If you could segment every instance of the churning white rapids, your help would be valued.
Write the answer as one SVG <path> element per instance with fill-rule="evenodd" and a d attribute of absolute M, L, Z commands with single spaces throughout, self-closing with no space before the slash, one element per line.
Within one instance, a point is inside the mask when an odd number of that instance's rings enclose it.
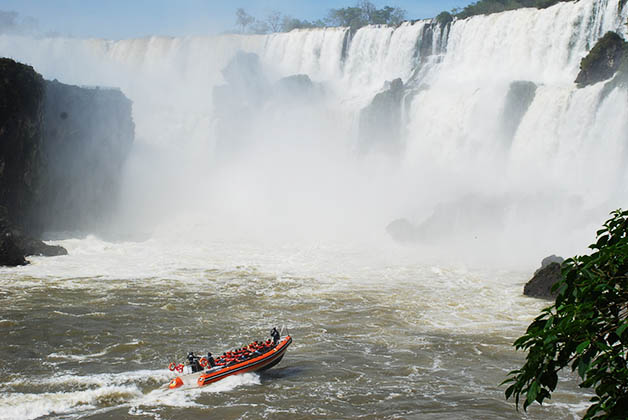
<path fill-rule="evenodd" d="M 342 27 L 266 35 L 108 40 L 0 35 L 0 54 L 33 65 L 44 77 L 78 85 L 119 87 L 132 101 L 137 137 L 123 176 L 119 209 L 98 232 L 77 238 L 67 233 L 50 235 L 70 251 L 68 256 L 32 259 L 31 266 L 0 269 L 0 418 L 391 418 L 578 418 L 589 400 L 573 376 L 565 375 L 550 403 L 521 414 L 503 396 L 502 380 L 524 360 L 510 345 L 547 302 L 522 297 L 522 286 L 545 255 L 583 253 L 608 211 L 625 204 L 628 188 L 628 93 L 625 87 L 601 83 L 579 89 L 574 84 L 580 60 L 609 29 L 626 36 L 627 6 L 620 0 L 579 0 L 541 10 L 525 9 L 456 21 L 444 28 L 428 20 L 391 27 L 368 26 L 352 34 Z M 166 392 L 159 387 L 171 377 L 166 365 L 191 351 L 218 351 L 246 344 L 285 323 L 295 339 L 283 362 L 263 375 L 246 374 L 197 390 Z M 410 246 L 395 244 L 384 228 L 400 217 L 417 227 Z M 379 104 L 402 92 L 397 104 L 361 112 L 379 92 Z"/>
<path fill-rule="evenodd" d="M 290 246 L 268 248 L 248 242 L 246 246 L 225 242 L 164 241 L 162 237 L 139 243 L 110 243 L 91 238 L 61 241 L 71 254 L 64 258 L 34 258 L 31 266 L 2 270 L 0 284 L 0 326 L 6 338 L 0 345 L 4 365 L 0 401 L 0 418 L 178 418 L 467 418 L 521 418 L 510 402 L 504 401 L 500 381 L 523 359 L 509 346 L 545 303 L 522 296 L 522 284 L 531 273 L 505 270 L 472 270 L 451 262 L 447 265 L 413 263 L 414 255 L 398 250 L 389 253 L 363 250 L 356 247 Z M 265 373 L 237 376 L 201 389 L 172 392 L 159 388 L 173 376 L 166 367 L 170 361 L 183 359 L 187 351 L 219 351 L 244 344 L 266 333 L 270 326 L 286 323 L 295 341 L 281 364 Z M 586 398 L 568 377 L 548 407 L 531 409 L 529 418 L 569 418 L 581 411 Z"/>

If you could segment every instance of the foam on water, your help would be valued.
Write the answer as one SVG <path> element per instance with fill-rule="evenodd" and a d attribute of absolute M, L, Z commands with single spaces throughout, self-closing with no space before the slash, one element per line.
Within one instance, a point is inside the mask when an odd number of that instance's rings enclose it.
<path fill-rule="evenodd" d="M 17 378 L 2 385 L 0 389 L 15 386 L 38 385 L 43 389 L 58 388 L 81 388 L 71 391 L 28 393 L 5 391 L 0 397 L 0 419 L 33 419 L 52 414 L 56 415 L 73 414 L 105 408 L 109 411 L 121 407 L 129 407 L 129 412 L 139 412 L 144 407 L 157 407 L 162 406 L 182 408 L 200 406 L 196 401 L 202 394 L 230 392 L 240 387 L 260 384 L 259 375 L 251 373 L 232 376 L 213 384 L 200 388 L 196 387 L 173 390 L 167 389 L 164 385 L 147 393 L 140 388 L 141 384 L 168 383 L 173 376 L 172 371 L 164 370 L 150 370 L 132 371 L 116 374 L 99 374 L 84 376 L 69 374 L 62 374 L 49 377 Z"/>
<path fill-rule="evenodd" d="M 6 393 L 0 396 L 0 419 L 33 419 L 52 414 L 63 414 L 71 412 L 92 410 L 100 404 L 120 403 L 141 396 L 141 392 L 136 386 L 102 386 L 95 389 L 66 392 L 33 394 L 25 393 Z"/>

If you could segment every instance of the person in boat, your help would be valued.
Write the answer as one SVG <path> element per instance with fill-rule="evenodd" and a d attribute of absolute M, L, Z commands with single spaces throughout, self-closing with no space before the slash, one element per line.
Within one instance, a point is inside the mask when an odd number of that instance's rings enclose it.
<path fill-rule="evenodd" d="M 207 357 L 208 364 L 210 368 L 212 368 L 216 366 L 216 362 L 211 353 L 212 352 L 208 352 Z"/>
<path fill-rule="evenodd" d="M 263 342 L 262 345 L 262 353 L 267 353 L 265 352 L 269 351 L 272 346 L 270 339 L 269 337 L 269 339 Z"/>
<path fill-rule="evenodd" d="M 273 340 L 273 344 L 276 345 L 278 342 L 280 338 L 280 335 L 276 328 L 277 327 L 273 327 L 270 333 L 271 336 Z"/>
<path fill-rule="evenodd" d="M 195 356 L 193 352 L 189 352 L 187 357 L 189 365 L 190 365 L 193 373 L 204 370 L 203 369 L 200 365 L 198 356 Z"/>

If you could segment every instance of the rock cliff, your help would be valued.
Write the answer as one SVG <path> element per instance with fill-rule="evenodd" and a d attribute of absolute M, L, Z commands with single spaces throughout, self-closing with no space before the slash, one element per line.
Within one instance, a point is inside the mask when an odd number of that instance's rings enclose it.
<path fill-rule="evenodd" d="M 386 84 L 383 90 L 376 95 L 368 106 L 361 110 L 359 122 L 360 151 L 366 152 L 373 148 L 392 154 L 396 154 L 402 150 L 401 131 L 401 118 L 402 102 L 404 94 L 404 85 L 401 79 L 398 78 Z"/>
<path fill-rule="evenodd" d="M 134 126 L 131 114 L 131 102 L 118 90 L 84 88 L 46 81 L 31 67 L 6 58 L 0 58 L 0 265 L 18 265 L 26 263 L 24 257 L 30 255 L 61 255 L 67 252 L 61 247 L 49 246 L 34 238 L 46 231 L 88 231 L 105 222 L 116 202 L 121 170 L 134 139 Z"/>
<path fill-rule="evenodd" d="M 38 210 L 34 222 L 41 225 L 42 230 L 63 231 L 94 231 L 106 224 L 116 204 L 121 172 L 134 138 L 134 125 L 131 114 L 132 102 L 118 89 L 85 88 L 63 84 L 56 81 L 47 81 L 45 87 L 43 123 L 43 138 L 44 176 L 41 183 L 43 205 Z"/>
<path fill-rule="evenodd" d="M 44 80 L 32 67 L 21 64 L 9 59 L 0 58 L 0 206 L 5 207 L 11 220 L 22 227 L 31 214 L 40 194 L 41 163 L 42 125 L 44 89 Z"/>
<path fill-rule="evenodd" d="M 614 76 L 619 69 L 622 68 L 622 63 L 628 56 L 626 52 L 628 49 L 628 44 L 621 36 L 614 32 L 607 32 L 603 37 L 599 39 L 595 45 L 590 51 L 582 60 L 580 66 L 580 71 L 575 81 L 579 87 L 587 86 L 602 81 L 607 80 Z"/>
<path fill-rule="evenodd" d="M 534 274 L 531 280 L 524 286 L 524 295 L 534 297 L 552 300 L 556 298 L 557 293 L 551 291 L 552 287 L 561 279 L 561 265 L 564 259 L 555 255 L 553 255 L 543 259 L 541 266 Z"/>

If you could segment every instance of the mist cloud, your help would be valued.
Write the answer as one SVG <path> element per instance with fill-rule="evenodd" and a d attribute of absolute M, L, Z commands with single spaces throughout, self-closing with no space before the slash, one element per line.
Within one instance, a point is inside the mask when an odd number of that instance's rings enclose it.
<path fill-rule="evenodd" d="M 22 16 L 17 12 L 0 10 L 0 34 L 25 35 L 38 35 L 40 30 L 38 19 L 28 16 Z"/>

